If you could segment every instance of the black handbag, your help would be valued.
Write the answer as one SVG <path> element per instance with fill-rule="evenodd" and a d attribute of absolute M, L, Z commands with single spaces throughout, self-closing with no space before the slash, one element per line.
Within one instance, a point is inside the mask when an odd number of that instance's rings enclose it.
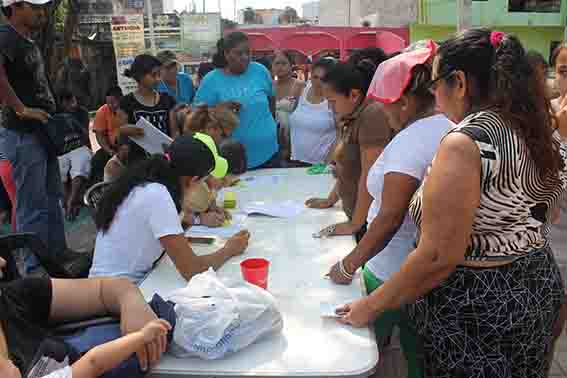
<path fill-rule="evenodd" d="M 48 121 L 44 126 L 45 133 L 49 144 L 48 149 L 57 156 L 61 156 L 85 145 L 83 132 L 80 124 L 71 114 L 65 113 L 60 113 L 50 117 Z"/>

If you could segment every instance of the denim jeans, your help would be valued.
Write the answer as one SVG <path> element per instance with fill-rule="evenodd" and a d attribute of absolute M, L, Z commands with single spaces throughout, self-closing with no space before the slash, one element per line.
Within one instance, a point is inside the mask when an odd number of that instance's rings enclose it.
<path fill-rule="evenodd" d="M 0 127 L 0 149 L 12 164 L 13 176 L 16 187 L 16 216 L 17 232 L 32 232 L 37 234 L 46 246 L 49 253 L 53 256 L 67 249 L 64 226 L 64 221 L 62 205 L 62 187 L 57 157 L 47 153 L 37 134 L 20 132 Z M 39 263 L 35 256 L 27 255 L 24 259 L 24 268 L 28 273 L 38 267 Z"/>

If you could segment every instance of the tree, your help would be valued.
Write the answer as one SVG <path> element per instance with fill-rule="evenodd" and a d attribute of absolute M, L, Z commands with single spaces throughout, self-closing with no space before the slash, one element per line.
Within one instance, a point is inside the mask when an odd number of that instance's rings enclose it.
<path fill-rule="evenodd" d="M 289 6 L 286 6 L 283 13 L 282 14 L 279 18 L 280 23 L 283 24 L 293 24 L 298 23 L 299 19 L 297 12 L 295 9 Z"/>
<path fill-rule="evenodd" d="M 51 58 L 53 54 L 55 45 L 56 33 L 56 11 L 64 0 L 53 0 L 48 9 L 48 13 L 46 22 L 42 29 L 38 31 L 37 36 L 35 39 L 36 40 L 44 58 L 46 66 L 46 72 L 51 73 L 52 60 Z"/>
<path fill-rule="evenodd" d="M 238 25 L 237 23 L 233 21 L 228 19 L 222 18 L 221 21 L 221 31 L 223 34 L 225 30 L 232 29 L 236 28 Z"/>
<path fill-rule="evenodd" d="M 252 7 L 248 7 L 244 9 L 243 14 L 243 20 L 244 24 L 252 24 L 256 23 L 257 19 L 256 13 Z"/>

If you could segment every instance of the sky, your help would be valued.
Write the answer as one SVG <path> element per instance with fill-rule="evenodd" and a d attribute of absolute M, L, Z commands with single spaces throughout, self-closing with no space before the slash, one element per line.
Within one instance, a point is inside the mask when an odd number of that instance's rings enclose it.
<path fill-rule="evenodd" d="M 310 0 L 236 0 L 237 9 L 243 9 L 249 6 L 253 8 L 277 8 L 281 9 L 290 6 L 296 9 L 300 17 L 302 13 L 301 5 Z M 234 6 L 235 0 L 205 0 L 206 10 L 210 12 L 217 12 L 219 7 L 219 2 L 221 5 L 221 9 L 222 17 L 230 19 L 234 19 Z M 192 0 L 174 0 L 175 8 L 180 11 L 188 7 Z M 198 11 L 202 11 L 203 0 L 195 0 Z"/>

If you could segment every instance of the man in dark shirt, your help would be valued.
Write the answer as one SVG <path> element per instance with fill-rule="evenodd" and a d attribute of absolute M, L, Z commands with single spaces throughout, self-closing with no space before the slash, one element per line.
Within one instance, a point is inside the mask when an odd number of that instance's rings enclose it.
<path fill-rule="evenodd" d="M 32 33 L 43 25 L 47 19 L 47 5 L 50 0 L 2 0 L 2 10 L 7 18 L 7 23 L 0 26 L 0 102 L 1 106 L 0 135 L 0 149 L 12 164 L 14 180 L 16 185 L 16 220 L 18 232 L 36 232 L 54 256 L 67 250 L 61 204 L 62 188 L 57 157 L 47 153 L 45 142 L 42 142 L 42 128 L 49 118 L 49 113 L 56 112 L 56 103 L 48 81 L 44 63 L 40 50 L 30 38 Z M 26 271 L 33 271 L 39 264 L 33 255 L 25 256 L 24 265 Z"/>

